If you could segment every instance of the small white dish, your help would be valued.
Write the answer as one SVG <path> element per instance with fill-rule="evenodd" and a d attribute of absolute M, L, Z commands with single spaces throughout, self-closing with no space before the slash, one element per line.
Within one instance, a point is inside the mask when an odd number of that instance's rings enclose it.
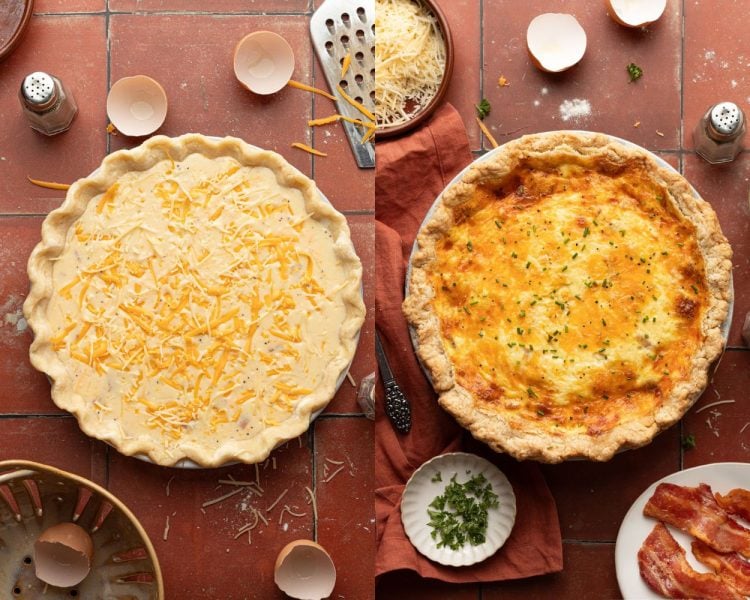
<path fill-rule="evenodd" d="M 724 494 L 735 488 L 747 488 L 750 481 L 750 463 L 714 463 L 688 469 L 671 474 L 654 483 L 645 490 L 632 505 L 623 520 L 618 533 L 615 550 L 615 561 L 617 581 L 624 600 L 657 600 L 662 597 L 652 590 L 640 575 L 637 556 L 639 549 L 658 521 L 643 514 L 643 508 L 659 484 L 666 482 L 686 486 L 694 487 L 701 483 L 711 486 L 712 491 Z M 668 529 L 675 539 L 686 551 L 686 559 L 697 572 L 708 572 L 707 568 L 695 559 L 690 549 L 691 537 L 668 524 Z"/>
<path fill-rule="evenodd" d="M 427 558 L 444 565 L 455 566 L 466 566 L 480 562 L 492 555 L 505 543 L 514 525 L 516 513 L 516 502 L 512 487 L 505 475 L 494 464 L 474 454 L 457 452 L 438 456 L 424 463 L 412 476 L 407 483 L 402 496 L 401 515 L 405 531 L 414 547 Z M 428 506 L 437 496 L 443 493 L 455 472 L 458 483 L 464 483 L 476 474 L 483 474 L 492 486 L 493 491 L 498 497 L 499 507 L 489 510 L 486 542 L 475 547 L 468 543 L 456 551 L 447 547 L 437 548 L 437 541 L 432 539 L 429 524 Z M 440 481 L 434 481 L 437 472 L 441 474 Z"/>
<path fill-rule="evenodd" d="M 236 45 L 234 53 L 234 69 L 235 75 L 241 84 L 249 90 L 257 94 L 266 95 L 275 93 L 282 89 L 290 80 L 294 67 L 294 54 L 292 48 L 284 38 L 277 34 L 269 31 L 258 31 L 247 35 Z"/>
<path fill-rule="evenodd" d="M 140 137 L 152 134 L 162 125 L 166 117 L 168 104 L 166 94 L 162 86 L 156 80 L 144 75 L 120 78 L 111 88 L 107 98 L 107 114 L 111 122 L 118 131 L 124 135 L 135 137 Z"/>

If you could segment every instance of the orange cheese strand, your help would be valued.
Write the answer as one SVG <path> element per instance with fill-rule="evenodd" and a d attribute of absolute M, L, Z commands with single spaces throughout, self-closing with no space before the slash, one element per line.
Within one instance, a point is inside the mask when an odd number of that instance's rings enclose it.
<path fill-rule="evenodd" d="M 292 144 L 292 147 L 297 148 L 304 151 L 314 155 L 323 157 L 327 156 L 327 154 L 319 151 L 305 144 L 296 142 Z"/>
<path fill-rule="evenodd" d="M 70 188 L 70 184 L 67 184 L 34 179 L 29 176 L 27 176 L 28 181 L 33 184 L 37 186 L 49 189 L 60 190 L 67 190 Z"/>
<path fill-rule="evenodd" d="M 337 99 L 333 95 L 323 90 L 292 80 L 288 82 L 288 86 L 313 93 L 318 94 L 335 101 Z"/>
<path fill-rule="evenodd" d="M 364 106 L 346 93 L 341 86 L 342 85 L 337 85 L 337 91 L 343 96 L 345 100 L 360 112 L 367 117 L 372 121 L 375 121 L 375 115 Z"/>
<path fill-rule="evenodd" d="M 311 127 L 324 125 L 336 122 L 342 119 L 342 115 L 337 114 L 331 116 L 318 119 L 309 120 L 307 125 Z"/>
<path fill-rule="evenodd" d="M 351 63 L 351 54 L 349 51 L 344 58 L 342 64 L 341 79 L 344 79 L 349 68 Z"/>
<path fill-rule="evenodd" d="M 493 147 L 494 148 L 498 148 L 498 143 L 491 134 L 489 130 L 483 122 L 477 117 L 475 118 L 481 130 Z"/>

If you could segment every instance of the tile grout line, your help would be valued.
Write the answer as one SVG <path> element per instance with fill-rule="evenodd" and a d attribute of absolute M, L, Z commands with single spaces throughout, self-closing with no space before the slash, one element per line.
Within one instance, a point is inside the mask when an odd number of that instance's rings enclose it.
<path fill-rule="evenodd" d="M 480 0 L 479 5 L 479 77 L 479 93 L 480 103 L 484 96 L 484 72 L 483 68 L 484 58 L 484 0 Z M 484 152 L 486 151 L 484 145 L 485 137 L 480 127 L 479 147 L 479 151 Z"/>
<path fill-rule="evenodd" d="M 685 79 L 684 75 L 685 71 L 685 51 L 686 11 L 685 0 L 682 0 L 681 5 L 681 9 L 682 13 L 681 17 L 681 49 L 680 72 L 679 80 L 680 86 L 680 149 L 684 151 L 685 147 L 685 135 L 684 112 L 684 95 Z M 682 167 L 682 159 L 681 161 L 681 169 Z"/>
<path fill-rule="evenodd" d="M 315 434 L 317 427 L 317 423 L 318 419 L 315 419 L 315 423 L 309 429 L 309 433 L 311 449 L 311 456 L 312 466 L 311 470 L 312 482 L 312 487 L 313 497 L 310 501 L 317 503 L 317 474 L 316 451 Z M 318 540 L 318 521 L 317 510 L 313 510 L 313 539 L 316 543 Z M 319 418 L 323 416 L 320 414 Z"/>

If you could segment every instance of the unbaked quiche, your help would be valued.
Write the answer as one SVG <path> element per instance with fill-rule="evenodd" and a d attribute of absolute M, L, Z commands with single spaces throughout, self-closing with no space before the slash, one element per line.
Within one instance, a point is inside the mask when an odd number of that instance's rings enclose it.
<path fill-rule="evenodd" d="M 207 467 L 235 460 L 253 463 L 264 459 L 275 446 L 306 431 L 313 413 L 329 403 L 354 354 L 364 313 L 361 297 L 361 264 L 353 248 L 345 218 L 323 199 L 313 183 L 273 152 L 254 149 L 235 137 L 215 140 L 191 133 L 178 138 L 154 137 L 136 149 L 112 153 L 92 176 L 74 183 L 62 206 L 44 220 L 42 241 L 33 252 L 27 266 L 32 287 L 23 309 L 35 336 L 30 353 L 33 365 L 50 376 L 55 404 L 75 414 L 84 432 L 109 442 L 126 454 L 143 454 L 159 464 L 171 465 L 185 458 Z"/>
<path fill-rule="evenodd" d="M 642 446 L 682 416 L 706 386 L 708 368 L 723 349 L 722 326 L 727 317 L 731 290 L 731 251 L 713 211 L 676 172 L 660 166 L 644 152 L 612 141 L 606 136 L 558 132 L 523 137 L 469 168 L 456 184 L 445 190 L 436 208 L 419 233 L 404 311 L 414 331 L 419 355 L 439 396 L 439 403 L 477 438 L 518 458 L 554 462 L 576 457 L 607 461 L 621 448 Z"/>

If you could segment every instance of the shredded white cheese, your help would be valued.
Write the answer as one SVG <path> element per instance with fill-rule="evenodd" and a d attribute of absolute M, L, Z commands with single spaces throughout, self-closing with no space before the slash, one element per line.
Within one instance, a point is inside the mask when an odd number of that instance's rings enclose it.
<path fill-rule="evenodd" d="M 435 16 L 419 3 L 408 0 L 375 0 L 376 10 L 375 27 L 377 32 L 375 53 L 376 73 L 375 99 L 377 123 L 381 125 L 395 125 L 408 121 L 412 113 L 426 105 L 436 93 L 443 76 L 445 65 L 445 46 Z"/>
<path fill-rule="evenodd" d="M 695 415 L 703 411 L 719 405 L 735 403 L 735 400 L 731 399 L 727 400 L 717 401 L 704 406 L 700 408 L 695 411 Z"/>

